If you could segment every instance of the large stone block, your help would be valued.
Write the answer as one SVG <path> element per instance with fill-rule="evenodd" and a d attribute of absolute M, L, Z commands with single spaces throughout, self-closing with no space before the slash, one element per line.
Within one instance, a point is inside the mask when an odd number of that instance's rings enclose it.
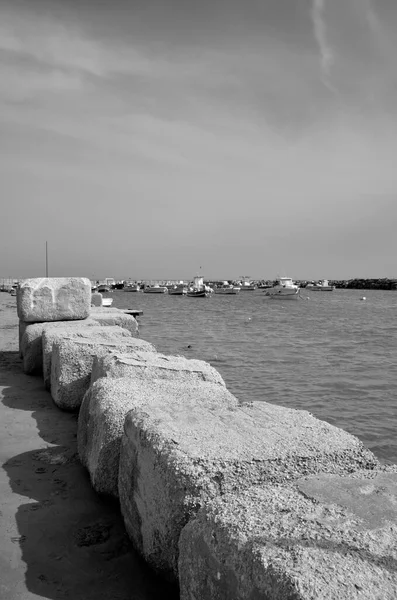
<path fill-rule="evenodd" d="M 181 600 L 248 600 L 263 598 L 275 600 L 394 600 L 397 596 L 397 473 L 368 472 L 357 474 L 355 478 L 327 475 L 306 478 L 292 487 L 280 486 L 263 486 L 248 489 L 237 494 L 228 494 L 207 504 L 183 530 L 180 539 L 179 573 Z"/>
<path fill-rule="evenodd" d="M 68 331 L 90 327 L 99 325 L 94 319 L 89 318 L 84 320 L 72 321 L 40 322 L 41 323 L 25 323 L 20 320 L 20 332 L 23 332 L 20 344 L 20 353 L 23 360 L 23 368 L 25 373 L 30 374 L 34 374 L 43 373 L 43 345 L 42 340 L 43 332 L 48 329 L 68 330 Z"/>
<path fill-rule="evenodd" d="M 206 363 L 202 363 L 202 375 L 208 377 L 209 386 L 200 387 L 205 377 L 197 378 L 197 371 L 181 370 L 179 361 L 175 361 L 172 371 L 173 361 L 176 357 L 170 357 L 166 369 L 156 366 L 157 353 L 137 352 L 131 355 L 127 378 L 121 378 L 125 368 L 127 356 L 123 355 L 121 364 L 117 356 L 101 357 L 93 360 L 109 367 L 108 375 L 118 377 L 116 379 L 102 377 L 94 382 L 94 366 L 91 381 L 91 386 L 85 395 L 79 412 L 78 431 L 78 448 L 81 461 L 89 471 L 93 487 L 100 493 L 118 496 L 118 473 L 120 446 L 125 417 L 128 411 L 137 406 L 150 406 L 156 402 L 179 402 L 182 411 L 185 396 L 193 396 L 199 402 L 206 402 L 206 398 L 212 393 L 211 402 L 221 404 L 238 402 L 224 387 L 222 379 L 208 369 Z M 196 364 L 203 361 L 191 361 Z M 145 363 L 145 355 L 149 360 Z M 216 385 L 223 389 L 217 390 Z M 140 380 L 134 383 L 133 379 Z M 147 369 L 144 364 L 149 364 Z"/>
<path fill-rule="evenodd" d="M 105 326 L 110 325 L 117 325 L 129 330 L 135 338 L 139 333 L 139 328 L 137 320 L 131 315 L 125 313 L 119 309 L 115 308 L 101 307 L 91 307 L 90 316 L 100 323 L 100 324 Z"/>
<path fill-rule="evenodd" d="M 97 337 L 93 335 L 90 339 L 62 339 L 54 340 L 52 346 L 51 375 L 51 394 L 56 406 L 65 410 L 78 410 L 90 383 L 93 360 L 95 356 L 102 356 L 116 352 L 126 353 L 141 350 L 151 352 L 155 351 L 154 345 L 134 337 L 105 342 L 102 335 Z M 108 328 L 102 328 L 103 332 Z"/>
<path fill-rule="evenodd" d="M 177 577 L 178 541 L 181 529 L 200 507 L 211 498 L 262 483 L 291 481 L 304 475 L 323 472 L 346 473 L 364 467 L 374 468 L 378 463 L 374 455 L 355 437 L 314 417 L 309 413 L 258 402 L 227 408 L 215 402 L 212 407 L 189 397 L 181 405 L 173 401 L 157 402 L 146 409 L 132 409 L 126 417 L 120 455 L 119 488 L 120 503 L 127 530 L 135 545 L 155 569 L 169 578 Z"/>
<path fill-rule="evenodd" d="M 19 286 L 17 292 L 17 310 L 19 319 L 29 323 L 52 321 L 77 320 L 84 319 L 89 316 L 91 300 L 91 284 L 89 279 L 74 277 L 68 278 L 47 278 L 25 279 Z"/>
<path fill-rule="evenodd" d="M 175 356 L 156 353 L 141 352 L 137 351 L 136 353 L 124 355 L 120 354 L 115 354 L 102 357 L 95 357 L 93 365 L 91 383 L 102 377 L 107 377 L 118 378 L 123 377 L 148 379 L 148 378 L 188 380 L 207 381 L 219 384 L 225 386 L 223 378 L 217 370 L 208 363 L 200 360 L 194 360 L 188 359 L 182 356 Z"/>
<path fill-rule="evenodd" d="M 83 321 L 75 322 L 75 325 L 63 325 L 67 322 L 57 323 L 45 323 L 42 332 L 41 341 L 43 361 L 42 370 L 44 382 L 44 386 L 49 390 L 51 389 L 51 375 L 52 353 L 53 342 L 65 339 L 93 340 L 105 342 L 121 338 L 131 339 L 132 335 L 130 331 L 117 326 L 100 326 L 96 320 L 90 318 Z"/>
<path fill-rule="evenodd" d="M 136 319 L 135 319 L 129 315 L 125 315 L 121 310 L 114 308 L 112 309 L 101 309 L 97 311 L 91 311 L 89 319 L 79 322 L 74 322 L 76 327 L 80 323 L 86 325 L 92 325 L 106 327 L 118 326 L 130 332 L 134 338 L 138 333 L 138 325 Z M 43 351 L 43 370 L 45 388 L 50 389 L 52 352 L 52 337 L 44 334 L 42 339 Z M 55 323 L 50 325 L 55 327 Z"/>

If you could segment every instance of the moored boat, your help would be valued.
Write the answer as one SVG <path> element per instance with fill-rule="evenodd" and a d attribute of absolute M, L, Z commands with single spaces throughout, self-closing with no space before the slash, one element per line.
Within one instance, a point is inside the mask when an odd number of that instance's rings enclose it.
<path fill-rule="evenodd" d="M 241 291 L 253 291 L 257 288 L 256 284 L 251 281 L 250 281 L 249 277 L 244 276 L 239 284 Z"/>
<path fill-rule="evenodd" d="M 322 279 L 324 280 L 320 280 L 316 283 L 308 283 L 306 287 L 306 288 L 311 290 L 312 291 L 334 291 L 336 286 L 330 285 L 327 279 Z"/>
<path fill-rule="evenodd" d="M 212 291 L 209 287 L 204 284 L 203 276 L 195 276 L 193 284 L 187 291 L 187 297 L 208 297 Z"/>
<path fill-rule="evenodd" d="M 167 293 L 168 291 L 167 287 L 165 286 L 161 286 L 157 284 L 154 284 L 156 285 L 146 287 L 143 289 L 144 293 Z"/>
<path fill-rule="evenodd" d="M 134 284 L 126 283 L 128 284 L 124 284 L 123 291 L 128 292 L 136 292 L 140 291 L 140 287 L 139 284 Z"/>
<path fill-rule="evenodd" d="M 187 287 L 182 283 L 181 284 L 177 284 L 168 288 L 168 293 L 171 295 L 186 295 L 188 290 L 187 291 Z"/>
<path fill-rule="evenodd" d="M 241 288 L 239 286 L 235 286 L 226 281 L 224 281 L 222 285 L 214 288 L 216 289 L 214 289 L 215 294 L 231 295 L 235 295 L 239 293 Z"/>
<path fill-rule="evenodd" d="M 297 299 L 299 296 L 300 287 L 293 283 L 292 279 L 287 277 L 280 277 L 274 286 L 266 290 L 264 294 L 270 298 L 287 299 Z"/>

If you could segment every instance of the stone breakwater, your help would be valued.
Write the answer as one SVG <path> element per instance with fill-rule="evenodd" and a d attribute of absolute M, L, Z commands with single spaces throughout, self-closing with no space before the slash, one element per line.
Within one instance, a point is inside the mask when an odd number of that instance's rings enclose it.
<path fill-rule="evenodd" d="M 138 338 L 138 321 L 118 310 L 92 306 L 84 278 L 30 280 L 20 286 L 17 296 L 21 356 L 25 373 L 42 373 L 46 386 L 59 409 L 78 412 L 78 449 L 81 462 L 88 470 L 92 485 L 98 493 L 118 498 L 127 533 L 139 553 L 156 572 L 172 581 L 179 581 L 181 600 L 234 600 L 395 599 L 397 595 L 397 468 L 383 466 L 357 438 L 307 413 L 262 402 L 241 403 L 228 391 L 220 374 L 206 362 L 158 353 L 152 345 Z"/>

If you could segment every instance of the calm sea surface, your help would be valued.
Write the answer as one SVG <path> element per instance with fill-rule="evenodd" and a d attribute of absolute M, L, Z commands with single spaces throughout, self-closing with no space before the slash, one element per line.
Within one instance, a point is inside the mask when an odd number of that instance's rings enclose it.
<path fill-rule="evenodd" d="M 397 291 L 336 290 L 332 292 L 301 292 L 303 299 L 296 301 L 271 300 L 264 297 L 263 290 L 242 292 L 235 296 L 213 295 L 208 299 L 117 291 L 112 293 L 114 308 L 141 308 L 145 313 L 139 318 L 141 338 L 154 343 L 158 351 L 208 361 L 221 373 L 230 391 L 241 400 L 259 400 L 309 411 L 319 418 L 355 434 L 382 460 L 397 462 Z"/>

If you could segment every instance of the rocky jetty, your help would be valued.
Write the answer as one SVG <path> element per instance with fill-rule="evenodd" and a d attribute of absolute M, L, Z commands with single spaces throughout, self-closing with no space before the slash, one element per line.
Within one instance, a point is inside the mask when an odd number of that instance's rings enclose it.
<path fill-rule="evenodd" d="M 137 322 L 123 322 L 120 311 L 87 306 L 85 280 L 70 278 L 68 288 L 63 280 L 30 280 L 18 290 L 21 339 L 20 348 L 26 371 L 43 369 L 54 402 L 60 409 L 78 411 L 78 446 L 80 459 L 88 470 L 93 487 L 100 493 L 118 497 L 127 532 L 136 550 L 153 569 L 167 579 L 180 582 L 180 600 L 362 600 L 391 600 L 397 597 L 397 467 L 383 467 L 373 454 L 355 437 L 307 413 L 262 402 L 240 403 L 227 389 L 219 373 L 207 363 L 158 354 L 152 345 L 139 339 Z M 56 327 L 44 324 L 46 315 L 51 323 L 58 322 Z M 79 326 L 65 325 L 73 319 Z"/>

